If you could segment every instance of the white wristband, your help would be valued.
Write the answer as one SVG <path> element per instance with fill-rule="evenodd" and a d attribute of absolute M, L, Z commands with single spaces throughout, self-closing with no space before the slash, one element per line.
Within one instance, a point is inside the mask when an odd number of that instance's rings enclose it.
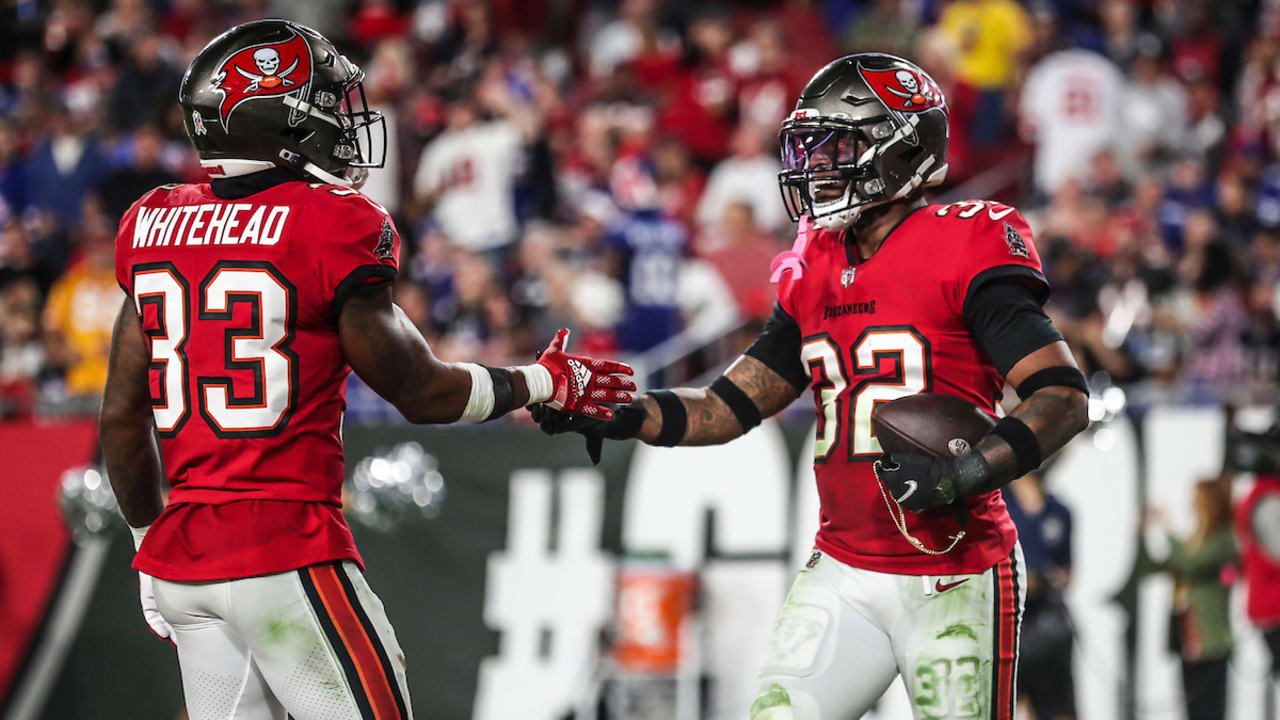
<path fill-rule="evenodd" d="M 472 381 L 468 402 L 459 420 L 467 422 L 480 423 L 488 419 L 493 410 L 495 402 L 492 377 L 487 369 L 480 365 L 472 363 L 461 363 L 469 371 Z"/>
<path fill-rule="evenodd" d="M 135 547 L 135 552 L 139 550 L 145 536 L 150 526 L 150 525 L 139 528 L 128 526 L 131 533 Z"/>
<path fill-rule="evenodd" d="M 515 369 L 520 371 L 524 376 L 529 395 L 528 404 L 533 404 L 545 402 L 551 399 L 554 393 L 554 382 L 550 372 L 547 368 L 540 364 L 520 366 Z"/>

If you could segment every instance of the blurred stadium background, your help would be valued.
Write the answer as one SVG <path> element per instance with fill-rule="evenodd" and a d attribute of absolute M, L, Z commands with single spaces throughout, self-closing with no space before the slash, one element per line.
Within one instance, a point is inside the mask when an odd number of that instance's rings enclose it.
<path fill-rule="evenodd" d="M 1182 690 L 1179 665 L 1226 667 L 1229 718 L 1275 718 L 1269 654 L 1243 607 L 1247 591 L 1229 551 L 1197 575 L 1165 574 L 1148 561 L 1161 541 L 1140 542 L 1143 517 L 1181 537 L 1228 531 L 1229 520 L 1192 509 L 1207 488 L 1244 497 L 1267 441 L 1236 454 L 1238 428 L 1259 431 L 1273 422 L 1280 358 L 1280 7 L 1270 0 L 765 0 L 732 3 L 628 0 L 7 0 L 0 4 L 0 459 L 7 527 L 0 544 L 0 718 L 181 718 L 176 657 L 140 621 L 128 540 L 103 493 L 92 420 L 106 373 L 106 348 L 120 292 L 112 276 L 112 239 L 121 212 L 158 183 L 203 180 L 177 114 L 176 85 L 192 54 L 223 28 L 259 17 L 289 17 L 324 32 L 367 70 L 371 103 L 390 118 L 388 163 L 364 189 L 393 213 L 406 244 L 396 299 L 443 358 L 525 363 L 560 325 L 574 328 L 576 348 L 632 360 L 652 387 L 708 380 L 748 344 L 772 304 L 768 262 L 794 235 L 776 191 L 776 129 L 808 76 L 845 51 L 886 50 L 916 60 L 937 79 L 951 102 L 951 175 L 932 201 L 990 197 L 1015 204 L 1030 218 L 1054 293 L 1048 307 L 1091 380 L 1093 425 L 1043 475 L 1052 503 L 1030 482 L 1008 491 L 1022 507 L 1023 533 L 1039 537 L 1041 608 L 1024 635 L 1023 678 L 1052 686 L 1035 692 L 1071 697 L 1081 719 L 1176 718 L 1224 684 Z M 809 398 L 728 448 L 682 450 L 611 446 L 600 468 L 591 468 L 578 441 L 540 437 L 524 415 L 485 428 L 426 430 L 409 426 L 353 377 L 346 423 L 353 523 L 370 575 L 399 631 L 420 718 L 745 718 L 762 640 L 817 524 L 806 442 L 813 423 Z M 903 690 L 895 684 L 874 717 L 908 718 Z"/>

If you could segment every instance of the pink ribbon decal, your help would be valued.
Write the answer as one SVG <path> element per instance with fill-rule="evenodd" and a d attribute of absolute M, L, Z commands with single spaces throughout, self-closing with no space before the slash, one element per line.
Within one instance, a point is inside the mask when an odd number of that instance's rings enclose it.
<path fill-rule="evenodd" d="M 790 270 L 793 274 L 793 280 L 802 277 L 804 270 L 807 266 L 802 256 L 807 246 L 809 230 L 813 227 L 811 216 L 805 215 L 800 218 L 796 238 L 791 250 L 780 253 L 771 261 L 770 269 L 771 273 L 770 282 L 775 284 L 781 281 L 783 272 Z"/>

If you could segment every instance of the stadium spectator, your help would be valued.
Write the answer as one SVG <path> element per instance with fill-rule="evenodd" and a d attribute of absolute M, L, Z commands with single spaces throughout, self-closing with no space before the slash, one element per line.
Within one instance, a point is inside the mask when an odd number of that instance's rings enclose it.
<path fill-rule="evenodd" d="M 958 74 L 965 83 L 977 90 L 977 104 L 970 139 L 975 145 L 987 147 L 997 144 L 1006 126 L 1004 110 L 1006 92 L 1012 84 L 1022 55 L 1028 48 L 1028 40 L 1031 36 L 1030 20 L 1022 5 L 1015 0 L 951 0 L 944 6 L 938 25 L 950 35 L 960 50 Z"/>
<path fill-rule="evenodd" d="M 39 144 L 26 163 L 27 192 L 28 202 L 31 207 L 51 212 L 62 228 L 74 228 L 79 222 L 86 194 L 96 186 L 109 170 L 106 154 L 97 139 L 87 132 L 87 118 L 78 114 L 74 115 L 65 108 L 57 108 L 49 119 L 50 131 L 48 138 Z"/>
<path fill-rule="evenodd" d="M 23 159 L 18 137 L 13 124 L 0 120 L 0 203 L 3 207 L 5 216 L 20 214 L 26 207 L 27 190 Z"/>
<path fill-rule="evenodd" d="M 749 204 L 756 224 L 767 231 L 778 232 L 788 219 L 778 196 L 777 187 L 777 174 L 782 168 L 776 156 L 765 153 L 765 135 L 762 128 L 743 124 L 735 133 L 732 140 L 732 155 L 717 164 L 710 174 L 697 211 L 698 224 L 703 230 L 723 219 L 726 206 L 733 202 L 745 202 Z"/>
<path fill-rule="evenodd" d="M 1124 95 L 1124 79 L 1114 64 L 1099 54 L 1084 49 L 1069 49 L 1053 53 L 1039 61 L 1031 70 L 1022 91 L 1019 115 L 1023 134 L 1035 142 L 1034 176 L 1037 189 L 1050 194 L 1056 193 L 1068 179 L 1081 177 L 1095 152 L 1122 137 L 1120 111 Z"/>
<path fill-rule="evenodd" d="M 854 52 L 876 51 L 909 57 L 916 49 L 918 36 L 923 30 L 918 6 L 899 0 L 875 0 L 870 6 L 854 19 L 845 35 L 845 45 Z M 933 74 L 934 68 L 927 65 L 921 65 Z"/>
<path fill-rule="evenodd" d="M 626 287 L 627 310 L 617 328 L 621 348 L 627 352 L 644 352 L 680 331 L 680 312 L 676 300 L 678 275 L 681 261 L 688 251 L 687 233 L 679 223 L 662 213 L 658 206 L 657 187 L 646 163 L 634 159 L 618 163 L 611 182 L 613 193 L 621 209 L 620 216 L 604 237 L 610 273 Z"/>
<path fill-rule="evenodd" d="M 774 286 L 763 281 L 773 258 L 782 249 L 775 236 L 768 233 L 756 223 L 752 205 L 742 200 L 725 204 L 719 223 L 707 229 L 707 234 L 698 241 L 698 251 L 720 274 L 733 296 L 740 316 L 763 322 L 770 314 L 775 295 Z"/>
<path fill-rule="evenodd" d="M 129 165 L 106 176 L 96 189 L 96 193 L 102 202 L 104 210 L 110 218 L 117 220 L 122 217 L 132 203 L 147 192 L 163 184 L 179 182 L 179 178 L 161 164 L 163 138 L 156 128 L 148 126 L 139 129 L 133 136 L 132 146 L 128 151 Z"/>
<path fill-rule="evenodd" d="M 1073 664 L 1074 629 L 1064 596 L 1071 577 L 1072 561 L 1072 515 L 1065 505 L 1046 490 L 1043 475 L 1032 473 L 1012 482 L 1002 493 L 1019 536 L 1027 569 L 1027 591 L 1022 632 L 1018 682 L 1020 699 L 1029 705 L 1036 720 L 1068 720 L 1076 716 Z"/>
<path fill-rule="evenodd" d="M 414 183 L 415 196 L 420 205 L 432 205 L 432 215 L 450 241 L 472 252 L 492 251 L 506 247 L 516 239 L 517 228 L 513 194 L 516 175 L 519 171 L 522 146 L 536 130 L 537 120 L 531 109 L 518 106 L 496 73 L 490 73 L 473 97 L 459 96 L 449 106 L 447 128 L 424 149 Z M 497 114 L 493 120 L 483 120 L 481 114 L 487 110 Z"/>
<path fill-rule="evenodd" d="M 1260 474 L 1255 477 L 1255 485 L 1238 506 L 1236 516 L 1236 530 L 1241 544 L 1242 570 L 1247 592 L 1246 611 L 1249 621 L 1262 632 L 1271 656 L 1271 673 L 1274 679 L 1280 679 L 1280 476 Z"/>
<path fill-rule="evenodd" d="M 775 22 L 762 22 L 754 23 L 749 37 L 732 47 L 733 61 L 737 82 L 738 121 L 741 126 L 754 126 L 771 130 L 779 126 L 792 109 L 794 101 L 807 79 L 807 73 L 792 62 L 784 32 Z"/>
<path fill-rule="evenodd" d="M 1164 514 L 1154 507 L 1143 516 L 1139 546 L 1139 570 L 1144 573 L 1165 572 L 1174 577 L 1173 605 L 1169 629 L 1170 651 L 1181 658 L 1181 673 L 1187 720 L 1223 720 L 1226 711 L 1228 661 L 1234 646 L 1230 617 L 1230 580 L 1238 554 L 1232 530 L 1232 513 L 1229 483 L 1221 479 L 1207 479 L 1196 483 L 1193 500 L 1196 522 L 1194 532 L 1185 541 L 1165 531 L 1163 543 L 1147 536 L 1165 529 Z M 1168 553 L 1156 558 L 1155 544 L 1167 545 Z"/>
<path fill-rule="evenodd" d="M 730 64 L 729 51 L 733 35 L 728 19 L 722 12 L 712 8 L 702 8 L 690 23 L 683 57 L 669 83 L 669 97 L 657 117 L 657 129 L 684 143 L 699 161 L 709 165 L 725 155 L 733 128 L 732 118 L 735 102 L 733 88 L 735 80 Z"/>
<path fill-rule="evenodd" d="M 1126 150 L 1125 165 L 1133 170 L 1153 161 L 1158 161 L 1185 146 L 1187 129 L 1187 97 L 1183 85 L 1163 71 L 1159 40 L 1151 36 L 1144 36 L 1140 41 L 1131 68 L 1131 75 L 1122 91 L 1125 100 L 1121 105 L 1122 120 L 1126 139 L 1122 147 Z"/>
<path fill-rule="evenodd" d="M 0 290 L 0 418 L 30 413 L 34 403 L 38 378 L 44 366 L 44 353 L 40 340 L 40 292 L 34 281 L 26 278 L 4 285 Z"/>
<path fill-rule="evenodd" d="M 98 203 L 91 201 L 82 226 L 77 232 L 80 257 L 50 289 L 45 311 L 46 349 L 51 366 L 63 369 L 66 394 L 71 397 L 95 396 L 101 393 L 106 380 L 108 355 L 113 325 L 123 296 L 114 273 L 114 247 L 115 223 L 103 213 Z"/>
<path fill-rule="evenodd" d="M 119 131 L 131 131 L 143 124 L 161 123 L 174 109 L 173 104 L 181 78 L 181 72 L 163 57 L 161 47 L 163 40 L 161 36 L 148 32 L 132 39 L 129 45 L 129 61 L 122 69 L 115 83 L 110 102 L 112 126 Z M 142 25 L 133 31 L 150 26 Z"/>

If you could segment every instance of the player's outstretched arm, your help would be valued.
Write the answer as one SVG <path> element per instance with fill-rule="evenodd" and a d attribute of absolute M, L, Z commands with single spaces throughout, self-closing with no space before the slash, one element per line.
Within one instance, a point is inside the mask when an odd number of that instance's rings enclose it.
<path fill-rule="evenodd" d="M 109 357 L 109 369 L 99 419 L 99 439 L 108 476 L 124 518 L 132 528 L 146 528 L 160 515 L 164 505 L 161 492 L 163 473 L 153 431 L 154 423 L 148 380 L 148 371 L 151 361 L 142 326 L 131 299 L 126 297 L 116 320 Z"/>
<path fill-rule="evenodd" d="M 726 443 L 744 434 L 767 417 L 775 415 L 796 399 L 802 391 L 757 358 L 748 354 L 739 357 L 724 374 L 708 387 L 650 391 L 629 405 L 619 408 L 614 418 L 606 422 L 594 418 L 574 417 L 538 406 L 531 409 L 534 418 L 548 435 L 574 431 L 585 436 L 589 456 L 593 463 L 599 463 L 604 439 L 621 440 L 637 438 L 648 444 L 662 446 L 700 446 Z"/>
<path fill-rule="evenodd" d="M 801 335 L 798 325 L 780 304 L 775 304 L 773 313 L 752 345 L 709 387 L 651 391 L 630 405 L 618 409 L 616 417 L 607 423 L 588 418 L 573 418 L 538 407 L 533 409 L 534 418 L 546 434 L 577 432 L 586 436 L 588 453 L 593 463 L 599 462 L 604 438 L 618 440 L 637 438 L 649 444 L 661 446 L 694 446 L 726 443 L 744 434 L 767 417 L 775 415 L 800 396 L 808 381 L 800 356 Z"/>
<path fill-rule="evenodd" d="M 723 444 L 743 435 L 763 419 L 775 415 L 799 397 L 801 391 L 754 357 L 744 355 L 739 357 L 715 384 L 702 388 L 680 388 L 669 391 L 683 408 L 675 410 L 675 415 L 684 417 L 684 433 L 673 433 L 672 424 L 679 424 L 679 417 L 667 418 L 667 402 L 659 391 L 644 394 L 636 403 L 645 411 L 644 421 L 637 436 L 641 441 L 651 444 L 671 444 L 685 446 L 697 446 Z M 744 399 L 750 403 L 750 408 L 741 404 Z"/>
<path fill-rule="evenodd" d="M 341 346 L 350 366 L 374 391 L 393 404 L 411 423 L 484 422 L 531 403 L 550 402 L 570 412 L 608 419 L 614 413 L 602 403 L 629 403 L 634 384 L 622 376 L 631 374 L 631 369 L 623 364 L 570 355 L 564 351 L 568 331 L 562 330 L 535 364 L 514 368 L 493 368 L 472 363 L 443 363 L 435 357 L 423 337 L 394 302 L 389 284 L 356 291 L 343 303 L 338 324 Z"/>

